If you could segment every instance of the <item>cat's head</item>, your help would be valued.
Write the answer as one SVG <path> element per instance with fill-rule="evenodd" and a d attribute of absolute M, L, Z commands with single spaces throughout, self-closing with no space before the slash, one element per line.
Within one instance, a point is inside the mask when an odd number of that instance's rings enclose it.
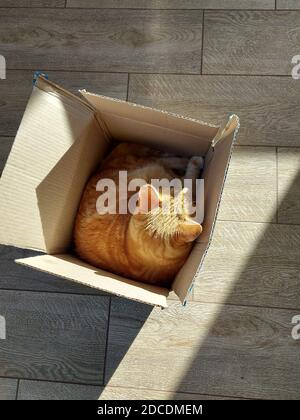
<path fill-rule="evenodd" d="M 189 205 L 188 196 L 186 188 L 182 189 L 179 193 L 175 195 L 159 192 L 150 184 L 145 184 L 139 191 L 138 201 L 134 217 L 136 217 L 143 222 L 144 227 L 150 235 L 163 240 L 173 240 L 177 243 L 189 243 L 194 241 L 202 232 L 202 226 L 191 217 L 189 210 Z"/>

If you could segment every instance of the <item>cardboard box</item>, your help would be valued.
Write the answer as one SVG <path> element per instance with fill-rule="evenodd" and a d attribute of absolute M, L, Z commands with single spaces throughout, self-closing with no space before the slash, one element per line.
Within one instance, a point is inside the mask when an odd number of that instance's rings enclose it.
<path fill-rule="evenodd" d="M 145 284 L 118 276 L 88 265 L 70 253 L 74 220 L 85 183 L 107 153 L 111 140 L 138 142 L 177 153 L 183 156 L 201 155 L 206 157 L 203 175 L 205 186 L 205 219 L 203 225 L 203 232 L 196 242 L 188 259 L 174 280 L 172 288 L 183 303 L 197 276 L 210 243 L 234 141 L 239 127 L 239 118 L 233 114 L 222 128 L 173 114 L 82 91 L 83 100 L 41 77 L 37 81 L 28 104 L 0 182 L 1 203 L 0 208 L 0 243 L 17 247 L 38 250 L 46 254 L 15 261 L 21 264 L 124 297 L 167 308 L 168 289 Z"/>

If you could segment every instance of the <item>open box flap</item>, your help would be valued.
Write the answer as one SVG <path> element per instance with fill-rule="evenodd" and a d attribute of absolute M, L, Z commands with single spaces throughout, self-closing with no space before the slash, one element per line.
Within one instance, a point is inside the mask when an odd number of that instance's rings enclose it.
<path fill-rule="evenodd" d="M 109 273 L 89 265 L 77 258 L 68 254 L 60 255 L 45 255 L 15 260 L 17 263 L 32 267 L 36 269 L 56 275 L 101 290 L 148 304 L 163 307 L 167 307 L 167 297 L 169 293 L 167 289 L 145 284 L 124 278 L 120 276 Z"/>
<path fill-rule="evenodd" d="M 0 194 L 1 198 L 0 215 L 0 243 L 18 247 L 35 249 L 50 253 L 63 251 L 70 238 L 75 209 L 71 202 L 78 202 L 87 173 L 91 166 L 99 160 L 99 154 L 103 153 L 104 146 L 100 144 L 99 137 L 101 130 L 91 107 L 83 101 L 53 84 L 40 78 L 33 90 L 5 168 L 0 181 Z M 91 153 L 86 153 L 82 162 L 82 148 L 87 140 L 91 146 Z"/>
<path fill-rule="evenodd" d="M 199 238 L 199 242 L 205 242 L 210 243 L 213 233 L 214 226 L 216 221 L 223 190 L 234 145 L 240 125 L 238 116 L 234 115 L 231 115 L 225 127 L 221 126 L 219 132 L 223 132 L 221 136 L 217 135 L 213 141 L 210 150 L 205 159 L 205 164 L 202 176 L 204 180 L 204 209 L 205 215 L 203 225 L 203 232 Z"/>
<path fill-rule="evenodd" d="M 236 115 L 232 115 L 219 129 L 215 137 L 212 141 L 212 145 L 206 157 L 204 170 L 202 176 L 204 180 L 204 213 L 203 232 L 198 239 L 187 261 L 175 278 L 172 288 L 182 302 L 184 302 L 189 291 L 191 291 L 200 271 L 211 241 L 221 199 L 224 185 L 226 178 L 233 148 L 239 128 L 239 119 Z"/>
<path fill-rule="evenodd" d="M 96 110 L 97 114 L 113 138 L 122 141 L 139 143 L 140 142 L 149 146 L 171 151 L 180 155 L 205 155 L 210 147 L 212 141 L 218 130 L 216 126 L 186 117 L 136 104 L 95 94 L 82 90 L 80 92 L 90 105 Z"/>

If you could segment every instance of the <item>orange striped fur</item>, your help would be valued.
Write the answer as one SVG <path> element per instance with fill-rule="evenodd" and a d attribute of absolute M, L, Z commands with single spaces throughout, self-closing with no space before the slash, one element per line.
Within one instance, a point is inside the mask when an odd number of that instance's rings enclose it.
<path fill-rule="evenodd" d="M 201 225 L 191 220 L 187 214 L 176 214 L 176 208 L 175 197 L 166 197 L 161 193 L 156 191 L 149 185 L 152 179 L 169 179 L 178 178 L 178 173 L 184 172 L 188 164 L 188 159 L 172 157 L 161 152 L 136 144 L 120 143 L 105 160 L 98 171 L 91 178 L 88 182 L 82 197 L 75 223 L 74 232 L 74 240 L 76 253 L 84 260 L 95 266 L 123 276 L 144 282 L 166 287 L 170 287 L 175 276 L 186 260 L 191 250 L 193 241 L 202 231 Z M 139 206 L 135 214 L 98 214 L 96 208 L 96 201 L 101 193 L 96 190 L 96 185 L 99 179 L 108 178 L 114 180 L 118 187 L 118 179 L 120 170 L 128 172 L 128 183 L 131 179 L 138 178 L 144 179 L 147 185 L 140 190 L 138 202 Z M 161 205 L 167 199 L 171 200 L 170 214 L 162 214 Z M 155 195 L 158 204 L 149 211 L 143 209 Z M 129 191 L 128 199 L 135 193 Z"/>

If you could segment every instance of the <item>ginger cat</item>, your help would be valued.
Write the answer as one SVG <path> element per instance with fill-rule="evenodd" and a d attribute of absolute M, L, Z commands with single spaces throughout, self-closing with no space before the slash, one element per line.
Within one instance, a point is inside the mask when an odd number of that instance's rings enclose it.
<path fill-rule="evenodd" d="M 178 172 L 186 171 L 184 178 L 196 179 L 199 175 L 202 158 L 196 156 L 190 160 L 183 158 L 178 158 L 153 149 L 136 144 L 120 143 L 104 161 L 100 168 L 91 178 L 88 182 L 82 197 L 75 223 L 74 232 L 75 252 L 85 261 L 95 266 L 123 276 L 164 287 L 170 287 L 176 274 L 185 262 L 191 250 L 193 242 L 202 231 L 201 225 L 191 219 L 189 215 L 185 213 L 185 189 L 175 197 L 171 193 L 167 196 L 160 190 L 155 189 L 150 183 L 152 179 L 166 179 L 171 180 L 178 177 Z M 128 183 L 133 179 L 142 178 L 147 184 L 141 187 L 138 193 L 128 191 L 128 201 L 135 193 L 138 197 L 135 212 L 124 214 L 119 213 L 113 214 L 99 214 L 96 208 L 98 199 L 101 193 L 95 189 L 98 181 L 105 178 L 113 180 L 117 187 L 117 210 L 119 205 L 119 171 L 127 171 Z M 163 209 L 166 199 L 169 205 L 167 214 Z"/>

